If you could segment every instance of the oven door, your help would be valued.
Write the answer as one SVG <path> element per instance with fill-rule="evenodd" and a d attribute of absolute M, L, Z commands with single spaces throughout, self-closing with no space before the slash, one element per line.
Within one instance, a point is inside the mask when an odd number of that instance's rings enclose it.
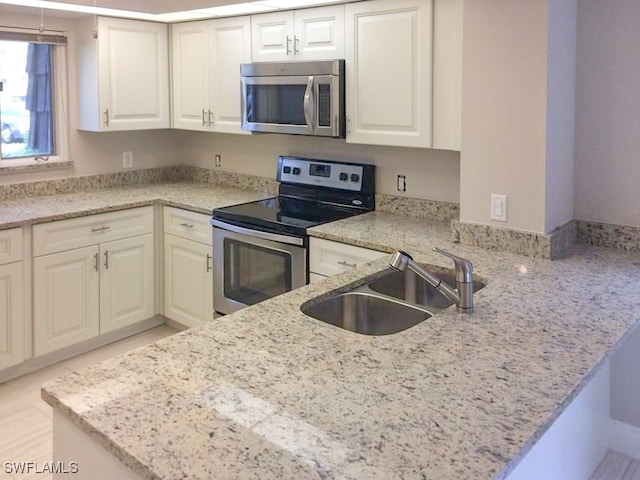
<path fill-rule="evenodd" d="M 214 309 L 218 312 L 228 314 L 300 287 L 307 283 L 307 252 L 303 238 L 264 232 L 234 225 L 213 219 L 213 239 L 214 279 Z"/>

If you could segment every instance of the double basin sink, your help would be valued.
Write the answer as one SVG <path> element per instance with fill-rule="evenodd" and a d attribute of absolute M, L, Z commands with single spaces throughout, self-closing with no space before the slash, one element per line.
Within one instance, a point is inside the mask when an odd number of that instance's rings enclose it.
<path fill-rule="evenodd" d="M 335 294 L 321 300 L 310 300 L 301 306 L 302 312 L 309 316 L 344 329 L 367 335 L 385 335 L 400 332 L 418 324 L 444 309 L 453 306 L 452 302 L 413 272 L 409 270 L 401 271 L 389 268 L 382 275 L 376 276 L 349 291 Z M 455 274 L 438 274 L 442 281 L 455 286 Z M 485 286 L 482 282 L 473 281 L 474 292 Z"/>

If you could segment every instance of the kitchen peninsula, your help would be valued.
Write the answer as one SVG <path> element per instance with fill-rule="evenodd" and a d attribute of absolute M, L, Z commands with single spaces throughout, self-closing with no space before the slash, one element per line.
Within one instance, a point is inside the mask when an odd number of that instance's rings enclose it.
<path fill-rule="evenodd" d="M 326 479 L 505 478 L 607 361 L 613 352 L 640 321 L 637 253 L 576 244 L 565 259 L 548 261 L 451 244 L 448 225 L 378 211 L 311 229 L 311 235 L 386 251 L 407 250 L 423 263 L 450 268 L 447 260 L 429 250 L 436 245 L 473 260 L 475 274 L 488 285 L 475 294 L 475 314 L 462 317 L 451 308 L 403 332 L 385 336 L 363 336 L 306 317 L 299 308 L 305 302 L 339 289 L 346 289 L 386 269 L 387 257 L 278 297 L 48 383 L 43 387 L 43 397 L 54 409 L 55 424 L 104 450 L 134 478 L 161 479 L 193 478 Z M 59 437 L 54 438 L 56 460 L 79 460 L 79 468 L 96 472 L 77 457 L 65 457 Z"/>

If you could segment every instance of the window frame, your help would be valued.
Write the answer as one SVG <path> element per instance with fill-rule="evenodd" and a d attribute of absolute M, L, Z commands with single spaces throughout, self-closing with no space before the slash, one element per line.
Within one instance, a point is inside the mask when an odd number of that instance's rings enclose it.
<path fill-rule="evenodd" d="M 44 169 L 61 168 L 67 168 L 73 166 L 70 156 L 69 145 L 69 124 L 68 59 L 67 33 L 62 31 L 48 30 L 43 31 L 14 27 L 6 27 L 0 26 L 0 40 L 46 43 L 53 45 L 51 56 L 52 68 L 51 74 L 53 109 L 52 121 L 53 127 L 54 154 L 43 158 L 39 156 L 16 158 L 0 158 L 0 174 Z"/>

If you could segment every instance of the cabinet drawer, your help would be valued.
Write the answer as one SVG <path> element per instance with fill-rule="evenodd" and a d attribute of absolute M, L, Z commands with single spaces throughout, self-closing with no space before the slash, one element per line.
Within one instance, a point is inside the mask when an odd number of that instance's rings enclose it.
<path fill-rule="evenodd" d="M 22 259 L 22 232 L 21 228 L 14 228 L 0 231 L 0 265 L 14 262 Z"/>
<path fill-rule="evenodd" d="M 33 255 L 38 256 L 101 243 L 153 232 L 153 206 L 148 206 L 75 218 L 36 225 L 33 228 Z"/>
<path fill-rule="evenodd" d="M 309 254 L 310 272 L 317 274 L 329 276 L 346 271 L 357 266 L 382 257 L 388 254 L 387 253 L 355 246 L 327 240 L 315 238 L 311 238 Z"/>
<path fill-rule="evenodd" d="M 208 215 L 172 207 L 164 207 L 164 232 L 180 237 L 208 245 L 212 245 L 212 228 L 210 224 L 211 217 Z"/>

